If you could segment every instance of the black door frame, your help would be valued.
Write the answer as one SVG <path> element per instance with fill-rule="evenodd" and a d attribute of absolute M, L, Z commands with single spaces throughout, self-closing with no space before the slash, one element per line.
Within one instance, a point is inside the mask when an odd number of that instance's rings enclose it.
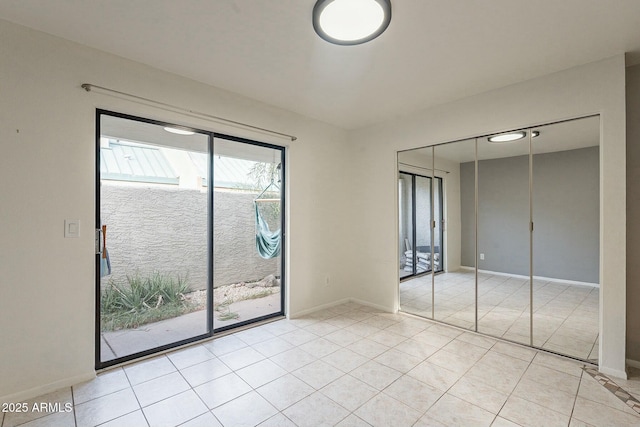
<path fill-rule="evenodd" d="M 423 276 L 429 274 L 434 271 L 434 275 L 443 271 L 444 259 L 440 259 L 440 270 L 433 269 L 434 261 L 434 236 L 430 236 L 431 260 L 430 269 L 419 273 L 417 271 L 417 249 L 416 245 L 417 237 L 417 229 L 416 225 L 417 221 L 416 194 L 416 177 L 430 179 L 430 204 L 435 200 L 434 194 L 435 180 L 438 180 L 439 190 L 440 219 L 444 219 L 444 212 L 443 197 L 444 183 L 442 177 L 432 176 L 426 176 L 402 170 L 400 169 L 399 174 L 409 175 L 411 178 L 411 213 L 412 229 L 413 261 L 413 270 L 411 274 L 398 278 L 401 282 L 407 280 Z M 444 255 L 444 230 L 441 224 L 439 228 L 440 240 L 440 252 Z M 433 205 L 429 214 L 430 216 L 433 209 Z M 430 218 L 430 223 L 435 219 Z"/>
<path fill-rule="evenodd" d="M 207 239 L 207 332 L 196 336 L 103 362 L 101 358 L 101 300 L 100 253 L 95 254 L 95 369 L 98 370 L 140 358 L 213 337 L 216 333 L 244 326 L 265 320 L 285 315 L 286 265 L 286 147 L 200 129 L 189 126 L 131 115 L 98 108 L 96 112 L 95 133 L 96 148 L 95 165 L 95 230 L 100 229 L 101 225 L 100 205 L 101 201 L 100 176 L 100 161 L 101 116 L 108 116 L 147 123 L 165 127 L 177 127 L 208 136 L 209 165 L 209 183 L 207 193 L 208 204 Z M 214 205 L 213 172 L 214 138 L 223 139 L 240 143 L 278 150 L 281 156 L 282 171 L 281 186 L 281 233 L 280 287 L 281 299 L 280 310 L 274 313 L 223 327 L 214 330 L 213 272 L 214 268 L 213 261 L 214 225 L 213 209 Z"/>

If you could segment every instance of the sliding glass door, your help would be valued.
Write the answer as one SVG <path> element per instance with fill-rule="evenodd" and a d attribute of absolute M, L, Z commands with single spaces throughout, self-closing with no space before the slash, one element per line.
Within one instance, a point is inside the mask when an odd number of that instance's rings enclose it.
<path fill-rule="evenodd" d="M 98 210 L 99 250 L 97 266 L 99 281 L 99 367 L 135 354 L 142 355 L 199 337 L 204 337 L 210 332 L 209 309 L 210 289 L 209 194 L 202 182 L 208 179 L 208 164 L 201 170 L 190 159 L 197 155 L 209 159 L 210 136 L 201 133 L 181 134 L 167 132 L 163 125 L 102 113 L 99 117 L 98 180 Z"/>
<path fill-rule="evenodd" d="M 283 314 L 284 192 L 284 149 L 280 147 L 105 111 L 98 111 L 97 127 L 96 188 L 96 366 L 101 368 L 211 336 L 214 332 Z"/>
<path fill-rule="evenodd" d="M 214 330 L 223 330 L 277 314 L 283 313 L 284 299 L 283 286 L 283 259 L 282 255 L 283 227 L 284 153 L 282 149 L 264 145 L 248 144 L 229 137 L 215 137 L 213 165 L 214 175 L 213 183 L 214 259 Z"/>
<path fill-rule="evenodd" d="M 400 270 L 399 274 L 400 278 L 415 276 L 433 271 L 438 272 L 442 270 L 441 258 L 442 254 L 442 235 L 443 229 L 441 223 L 443 216 L 442 189 L 442 179 L 437 177 L 433 178 L 406 172 L 399 172 L 399 230 L 400 240 L 399 250 Z M 439 222 L 436 229 L 432 230 L 432 220 Z"/>
<path fill-rule="evenodd" d="M 401 279 L 408 276 L 415 274 L 414 269 L 413 245 L 414 237 L 414 226 L 413 209 L 414 187 L 413 176 L 409 174 L 400 172 L 399 175 L 399 184 L 398 188 L 399 194 L 399 254 L 400 270 L 399 274 Z"/>

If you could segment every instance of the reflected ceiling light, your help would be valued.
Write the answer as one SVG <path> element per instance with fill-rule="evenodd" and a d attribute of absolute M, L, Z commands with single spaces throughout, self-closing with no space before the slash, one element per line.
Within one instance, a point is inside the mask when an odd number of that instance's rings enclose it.
<path fill-rule="evenodd" d="M 326 41 L 340 45 L 355 45 L 367 42 L 377 37 L 385 31 L 391 21 L 391 5 L 390 0 L 318 0 L 313 9 L 313 26 L 317 34 Z"/>
<path fill-rule="evenodd" d="M 191 135 L 195 134 L 195 132 L 185 129 L 173 127 L 164 127 L 164 130 L 168 132 L 180 135 Z"/>
<path fill-rule="evenodd" d="M 488 141 L 494 143 L 512 142 L 523 138 L 526 136 L 526 132 L 522 131 L 517 131 L 519 132 L 514 132 L 503 134 L 492 136 L 488 138 Z"/>

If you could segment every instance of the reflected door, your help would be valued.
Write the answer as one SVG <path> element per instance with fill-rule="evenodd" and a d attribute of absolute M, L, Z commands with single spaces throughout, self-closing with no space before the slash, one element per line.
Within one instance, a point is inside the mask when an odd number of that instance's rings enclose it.
<path fill-rule="evenodd" d="M 399 258 L 399 277 L 402 278 L 415 274 L 414 269 L 414 260 L 412 251 L 414 238 L 413 201 L 414 190 L 413 189 L 413 176 L 405 173 L 399 173 L 398 185 L 399 217 L 399 246 L 398 250 Z"/>
<path fill-rule="evenodd" d="M 402 171 L 399 175 L 399 254 L 400 278 L 403 279 L 400 288 L 400 304 L 403 310 L 419 315 L 431 318 L 433 317 L 432 305 L 432 282 L 430 273 L 432 269 L 431 245 L 432 233 L 431 225 L 432 219 L 432 178 Z"/>
<path fill-rule="evenodd" d="M 431 184 L 432 178 L 409 173 L 400 172 L 399 177 L 399 254 L 400 278 L 419 275 L 430 272 L 432 268 L 431 249 L 431 221 L 432 215 Z"/>

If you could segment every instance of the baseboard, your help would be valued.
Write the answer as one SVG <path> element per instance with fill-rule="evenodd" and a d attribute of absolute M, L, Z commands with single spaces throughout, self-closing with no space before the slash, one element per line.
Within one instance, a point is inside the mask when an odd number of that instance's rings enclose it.
<path fill-rule="evenodd" d="M 598 370 L 605 375 L 617 378 L 626 380 L 628 379 L 627 372 L 623 370 L 624 371 L 622 371 L 601 366 L 599 366 Z"/>
<path fill-rule="evenodd" d="M 638 361 L 630 359 L 626 359 L 626 365 L 631 367 L 640 369 L 640 361 Z"/>
<path fill-rule="evenodd" d="M 594 287 L 598 288 L 601 286 L 597 283 L 594 283 L 578 281 L 563 279 L 543 277 L 544 276 L 535 276 L 534 274 L 533 278 L 534 280 L 547 281 L 557 283 L 570 285 L 583 286 Z M 529 276 L 515 274 L 502 272 L 498 272 L 489 270 L 484 270 L 478 269 L 479 273 L 489 274 L 493 275 L 519 278 L 527 280 L 529 279 Z M 475 271 L 475 267 L 461 266 L 460 265 L 460 269 L 468 271 Z"/>
<path fill-rule="evenodd" d="M 362 300 L 355 298 L 345 298 L 333 302 L 321 305 L 308 309 L 297 312 L 289 315 L 289 318 L 292 319 L 298 318 L 312 313 L 321 310 L 330 308 L 339 305 L 347 303 L 352 302 L 374 308 L 387 313 L 394 313 L 395 311 L 391 308 L 372 303 L 368 301 Z"/>
<path fill-rule="evenodd" d="M 350 298 L 350 301 L 355 303 L 373 308 L 388 313 L 393 313 L 397 310 L 395 310 L 391 308 L 376 304 L 368 301 L 362 300 L 355 298 Z"/>
<path fill-rule="evenodd" d="M 301 317 L 319 310 L 325 309 L 350 302 L 352 300 L 349 298 L 346 298 L 339 300 L 328 303 L 294 313 L 289 314 L 289 318 L 293 319 Z"/>
<path fill-rule="evenodd" d="M 0 402 L 7 403 L 14 403 L 21 402 L 68 387 L 87 381 L 94 379 L 96 376 L 95 370 L 91 372 L 68 378 L 44 385 L 36 387 L 5 396 L 0 397 Z"/>

